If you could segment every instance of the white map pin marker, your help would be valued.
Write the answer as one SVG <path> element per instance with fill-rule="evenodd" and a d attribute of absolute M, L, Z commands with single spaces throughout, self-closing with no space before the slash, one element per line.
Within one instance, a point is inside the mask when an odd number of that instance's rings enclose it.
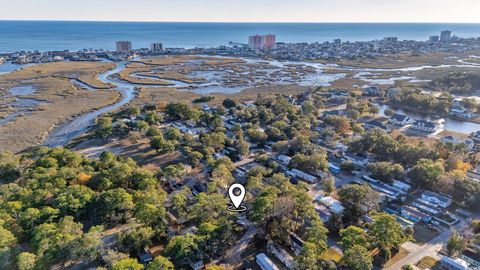
<path fill-rule="evenodd" d="M 231 201 L 237 210 L 238 209 L 239 209 L 242 202 L 243 202 L 246 192 L 244 186 L 240 184 L 236 183 L 234 184 L 232 184 L 229 188 L 229 196 Z M 235 192 L 237 188 L 238 189 L 240 190 L 240 193 L 236 192 L 238 195 L 235 195 L 234 190 Z"/>

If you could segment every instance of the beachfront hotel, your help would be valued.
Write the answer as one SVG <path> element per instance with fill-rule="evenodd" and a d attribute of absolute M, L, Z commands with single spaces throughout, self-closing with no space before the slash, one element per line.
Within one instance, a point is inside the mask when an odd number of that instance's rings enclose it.
<path fill-rule="evenodd" d="M 272 34 L 268 34 L 266 35 L 257 35 L 251 36 L 250 35 L 248 44 L 250 48 L 254 50 L 267 49 L 272 49 L 276 42 L 276 36 Z"/>
<path fill-rule="evenodd" d="M 116 51 L 120 53 L 127 53 L 131 51 L 132 51 L 132 43 L 129 41 L 119 41 L 117 42 L 116 43 Z"/>

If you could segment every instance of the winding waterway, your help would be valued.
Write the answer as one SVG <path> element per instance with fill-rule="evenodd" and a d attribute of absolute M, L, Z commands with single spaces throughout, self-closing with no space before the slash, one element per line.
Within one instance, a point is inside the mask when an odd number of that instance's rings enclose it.
<path fill-rule="evenodd" d="M 121 93 L 121 99 L 115 103 L 92 111 L 79 116 L 74 119 L 55 128 L 49 135 L 43 145 L 51 147 L 66 145 L 73 139 L 86 132 L 98 116 L 115 110 L 127 104 L 135 98 L 137 93 L 135 87 L 148 87 L 155 88 L 159 85 L 148 85 L 132 84 L 119 79 L 113 75 L 123 70 L 129 62 L 117 62 L 116 67 L 99 75 L 98 79 L 105 83 L 116 86 L 112 90 Z M 292 64 L 309 66 L 315 68 L 317 72 L 308 76 L 304 80 L 296 83 L 303 84 L 323 84 L 327 85 L 332 81 L 339 78 L 337 74 L 326 74 L 322 72 L 327 68 L 335 67 L 340 70 L 362 72 L 389 71 L 414 71 L 429 68 L 433 69 L 437 68 L 454 67 L 469 67 L 480 68 L 480 65 L 476 65 L 465 62 L 460 62 L 460 65 L 449 65 L 429 66 L 429 65 L 413 67 L 392 69 L 379 69 L 363 68 L 343 67 L 335 65 L 327 65 L 319 63 L 284 61 L 267 61 L 255 59 L 248 59 L 242 58 L 248 63 L 267 63 L 275 67 L 285 67 Z M 182 89 L 185 91 L 192 91 L 200 94 L 219 93 L 235 93 L 241 91 L 247 87 L 229 87 L 217 85 L 212 85 L 207 82 L 198 84 L 196 89 Z M 456 120 L 446 119 L 444 129 L 462 133 L 469 133 L 473 131 L 480 130 L 480 125 Z M 0 66 L 0 74 L 12 72 L 28 65 L 17 65 L 9 63 Z M 406 112 L 399 111 L 401 113 L 405 113 L 416 119 L 431 119 L 427 116 L 415 115 Z M 186 84 L 171 80 L 172 85 L 169 87 L 183 88 Z M 79 85 L 91 91 L 96 91 L 86 85 Z M 386 107 L 381 107 L 382 112 Z"/>
<path fill-rule="evenodd" d="M 102 82 L 116 85 L 115 90 L 121 94 L 121 100 L 116 103 L 82 115 L 70 122 L 60 125 L 51 132 L 43 144 L 50 147 L 63 146 L 69 143 L 73 139 L 84 133 L 94 122 L 98 116 L 117 109 L 128 103 L 136 97 L 135 85 L 126 83 L 112 77 L 112 75 L 119 72 L 125 68 L 127 62 L 119 62 L 115 68 L 99 75 L 98 77 Z"/>

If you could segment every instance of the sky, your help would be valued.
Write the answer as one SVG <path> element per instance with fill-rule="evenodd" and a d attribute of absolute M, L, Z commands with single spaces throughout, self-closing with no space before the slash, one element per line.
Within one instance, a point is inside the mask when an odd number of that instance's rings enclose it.
<path fill-rule="evenodd" d="M 480 23 L 480 0 L 0 0 L 0 20 L 64 20 L 109 21 L 165 21 L 188 22 L 451 22 Z"/>

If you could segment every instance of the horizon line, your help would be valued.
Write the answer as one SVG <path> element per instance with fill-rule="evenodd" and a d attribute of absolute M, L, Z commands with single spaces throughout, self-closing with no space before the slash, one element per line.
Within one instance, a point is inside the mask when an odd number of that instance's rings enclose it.
<path fill-rule="evenodd" d="M 311 21 L 164 21 L 144 20 L 146 21 L 138 20 L 98 20 L 56 19 L 0 19 L 0 22 L 68 22 L 107 22 L 130 23 L 222 23 L 239 24 L 243 23 L 248 24 L 248 23 L 255 24 L 480 24 L 480 22 L 444 22 L 440 21 L 436 22 L 428 21 L 411 21 L 407 22 L 397 21 L 315 21 L 317 22 Z"/>

